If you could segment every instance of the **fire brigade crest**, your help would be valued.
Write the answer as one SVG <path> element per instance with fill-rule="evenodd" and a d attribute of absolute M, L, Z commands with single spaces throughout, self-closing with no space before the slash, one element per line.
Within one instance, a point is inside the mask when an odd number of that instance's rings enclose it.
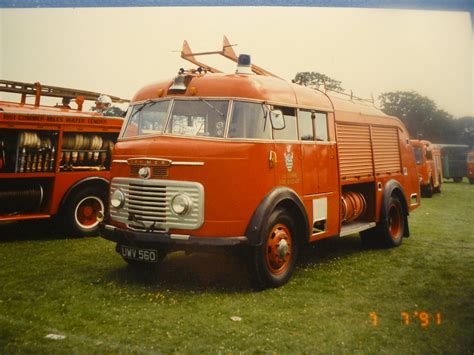
<path fill-rule="evenodd" d="M 287 152 L 284 154 L 285 158 L 285 162 L 288 172 L 291 172 L 293 167 L 293 152 L 291 152 L 291 146 L 287 146 Z"/>

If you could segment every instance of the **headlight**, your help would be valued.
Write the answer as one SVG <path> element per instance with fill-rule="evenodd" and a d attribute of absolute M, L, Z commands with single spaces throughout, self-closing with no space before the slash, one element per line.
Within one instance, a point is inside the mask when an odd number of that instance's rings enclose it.
<path fill-rule="evenodd" d="M 112 193 L 111 199 L 111 203 L 112 207 L 116 208 L 120 208 L 124 205 L 125 201 L 125 195 L 119 188 Z"/>
<path fill-rule="evenodd" d="M 184 194 L 179 194 L 175 196 L 174 196 L 171 201 L 171 208 L 174 213 L 178 215 L 184 215 L 188 213 L 192 208 L 192 201 L 190 197 L 188 195 Z"/>

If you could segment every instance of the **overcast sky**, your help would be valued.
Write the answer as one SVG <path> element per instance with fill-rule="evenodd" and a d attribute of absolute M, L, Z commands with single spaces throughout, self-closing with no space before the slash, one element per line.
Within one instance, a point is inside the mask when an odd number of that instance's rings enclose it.
<path fill-rule="evenodd" d="M 474 42 L 469 13 L 402 10 L 309 8 L 241 8 L 237 7 L 227 8 L 158 8 L 0 9 L 0 79 L 42 83 L 108 93 L 129 98 L 141 87 L 151 82 L 174 77 L 180 67 L 191 68 L 193 64 L 183 61 L 175 50 L 180 50 L 183 40 L 187 39 L 194 51 L 219 50 L 225 33 L 233 44 L 236 52 L 250 54 L 254 63 L 290 81 L 298 71 L 319 71 L 341 81 L 344 88 L 352 89 L 357 96 L 370 97 L 371 93 L 376 97 L 383 92 L 401 90 L 414 90 L 434 100 L 438 106 L 457 117 L 473 114 L 474 90 Z M 234 71 L 234 64 L 218 61 L 225 64 L 225 70 Z"/>

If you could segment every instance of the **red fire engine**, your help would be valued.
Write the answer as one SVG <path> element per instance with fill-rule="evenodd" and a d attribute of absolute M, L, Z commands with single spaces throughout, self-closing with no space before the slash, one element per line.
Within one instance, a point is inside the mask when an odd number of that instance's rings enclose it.
<path fill-rule="evenodd" d="M 238 63 L 236 73 L 225 74 L 198 61 L 195 56 L 209 53 L 191 53 L 186 41 L 181 56 L 197 65 L 197 70 L 180 70 L 177 77 L 144 87 L 134 97 L 113 155 L 109 214 L 101 225 L 102 236 L 117 243 L 117 251 L 131 266 L 158 262 L 171 250 L 210 246 L 241 246 L 247 249 L 253 276 L 258 287 L 277 287 L 287 282 L 293 273 L 300 248 L 322 238 L 360 233 L 364 243 L 397 247 L 409 233 L 407 215 L 421 203 L 415 162 L 407 131 L 400 120 L 386 115 L 366 102 L 351 95 L 329 95 L 325 92 L 289 83 L 261 68 L 251 64 L 249 55 L 237 56 L 225 37 L 223 49 L 217 53 Z"/>
<path fill-rule="evenodd" d="M 432 197 L 433 193 L 437 193 L 441 192 L 442 178 L 442 172 L 441 151 L 438 145 L 432 143 L 426 140 L 411 140 L 417 166 L 421 191 L 423 197 Z"/>
<path fill-rule="evenodd" d="M 124 119 L 105 117 L 96 112 L 81 112 L 84 100 L 97 100 L 101 94 L 92 92 L 42 85 L 0 80 L 0 91 L 22 95 L 19 103 L 0 101 L 0 223 L 20 220 L 48 218 L 60 213 L 61 219 L 74 235 L 94 235 L 98 230 L 97 213 L 104 212 L 109 182 L 111 153 Z M 41 100 L 44 96 L 62 98 L 62 104 L 56 107 L 41 105 Z M 117 97 L 109 96 L 113 102 L 128 102 Z M 34 103 L 27 103 L 28 96 L 34 96 Z M 75 101 L 77 110 L 69 107 L 71 101 Z"/>
<path fill-rule="evenodd" d="M 467 161 L 466 165 L 467 169 L 467 176 L 470 183 L 470 184 L 474 184 L 474 151 L 470 151 L 467 156 Z"/>

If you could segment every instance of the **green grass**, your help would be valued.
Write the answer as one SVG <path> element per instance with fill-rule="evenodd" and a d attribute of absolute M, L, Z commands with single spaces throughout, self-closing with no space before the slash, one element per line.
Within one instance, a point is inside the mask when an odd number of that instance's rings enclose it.
<path fill-rule="evenodd" d="M 250 288 L 244 263 L 234 255 L 191 254 L 173 253 L 166 258 L 158 274 L 142 274 L 129 269 L 114 250 L 114 245 L 100 238 L 78 239 L 61 239 L 58 232 L 48 232 L 49 225 L 35 223 L 0 227 L 0 353 L 25 352 L 131 352 L 135 353 L 168 352 L 312 352 L 469 353 L 474 352 L 474 187 L 465 182 L 460 184 L 446 183 L 441 194 L 422 201 L 422 206 L 410 215 L 411 238 L 405 239 L 400 248 L 388 250 L 365 250 L 356 235 L 345 238 L 333 238 L 319 242 L 305 252 L 291 281 L 282 288 L 256 292 Z M 432 316 L 439 311 L 443 320 L 439 326 L 432 317 L 428 326 L 423 327 L 413 313 L 424 311 Z M 65 340 L 49 340 L 44 337 L 50 333 L 66 335 Z M 409 312 L 412 316 L 410 325 L 403 324 L 401 312 Z M 373 325 L 369 312 L 377 312 L 378 326 Z M 229 319 L 235 315 L 243 318 L 239 323 Z"/>

